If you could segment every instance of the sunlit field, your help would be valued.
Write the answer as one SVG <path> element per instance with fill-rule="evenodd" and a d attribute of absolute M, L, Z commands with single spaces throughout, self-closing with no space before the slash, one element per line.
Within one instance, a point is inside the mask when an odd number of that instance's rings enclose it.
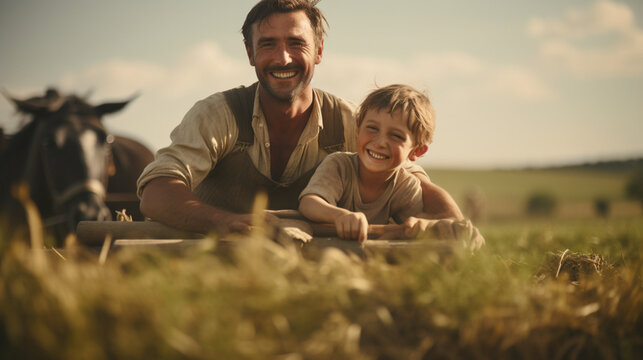
<path fill-rule="evenodd" d="M 432 180 L 450 192 L 466 212 L 466 199 L 473 194 L 480 194 L 484 203 L 485 220 L 492 222 L 507 220 L 513 221 L 525 217 L 525 203 L 531 194 L 541 192 L 552 194 L 558 201 L 558 206 L 554 214 L 556 218 L 591 218 L 596 216 L 594 205 L 595 200 L 601 198 L 610 202 L 610 216 L 615 217 L 641 216 L 643 208 L 640 203 L 625 198 L 624 190 L 627 182 L 634 170 L 622 170 L 610 171 L 591 169 L 545 169 L 523 170 L 455 170 L 433 169 L 427 170 Z"/>
<path fill-rule="evenodd" d="M 360 257 L 334 249 L 301 252 L 299 243 L 276 243 L 259 232 L 240 238 L 237 245 L 225 251 L 215 237 L 184 247 L 159 248 L 149 247 L 111 249 L 109 253 L 75 247 L 55 251 L 30 248 L 30 239 L 2 239 L 0 259 L 0 358 L 131 359 L 423 359 L 639 359 L 643 350 L 643 297 L 641 272 L 643 225 L 640 205 L 626 200 L 622 194 L 625 175 L 592 176 L 554 173 L 431 171 L 432 179 L 452 192 L 460 204 L 468 189 L 476 185 L 485 194 L 486 216 L 478 223 L 487 245 L 475 255 L 454 246 L 454 252 L 432 251 L 430 246 L 386 256 L 375 255 Z M 535 218 L 525 215 L 523 202 L 534 189 L 553 191 L 558 198 L 558 208 L 552 215 Z M 591 202 L 598 194 L 611 200 L 612 209 L 607 217 L 595 215 Z M 575 206 L 583 211 L 565 212 Z"/>

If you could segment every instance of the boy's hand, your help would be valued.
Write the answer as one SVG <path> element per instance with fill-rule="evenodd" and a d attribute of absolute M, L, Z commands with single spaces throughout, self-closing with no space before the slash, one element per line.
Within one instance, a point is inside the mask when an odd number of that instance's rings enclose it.
<path fill-rule="evenodd" d="M 365 215 L 360 212 L 348 212 L 348 213 L 341 215 L 335 219 L 336 230 L 340 238 L 347 239 L 356 239 L 362 244 L 367 238 L 368 226 L 368 222 Z"/>

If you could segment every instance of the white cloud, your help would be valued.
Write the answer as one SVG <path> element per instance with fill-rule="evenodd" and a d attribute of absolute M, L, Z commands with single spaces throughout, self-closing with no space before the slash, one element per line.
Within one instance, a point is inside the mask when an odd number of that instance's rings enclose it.
<path fill-rule="evenodd" d="M 491 75 L 483 85 L 482 92 L 488 94 L 506 99 L 511 99 L 511 98 L 533 102 L 551 98 L 554 93 L 538 76 L 528 69 L 515 66 L 494 69 Z"/>
<path fill-rule="evenodd" d="M 77 74 L 70 74 L 64 75 L 60 82 L 62 88 L 69 89 L 98 88 L 102 93 L 115 94 L 129 94 L 135 91 L 142 91 L 154 87 L 159 81 L 167 76 L 167 70 L 157 65 L 139 61 L 127 61 L 118 59 L 114 59 L 88 68 Z"/>
<path fill-rule="evenodd" d="M 468 54 L 452 52 L 442 52 L 444 53 L 424 54 L 412 59 L 412 66 L 417 69 L 421 69 L 422 74 L 433 79 L 442 79 L 452 77 L 466 77 L 475 76 L 484 71 L 485 65 L 478 59 Z"/>
<path fill-rule="evenodd" d="M 455 101 L 460 101 L 474 98 L 499 98 L 531 102 L 543 101 L 551 98 L 552 90 L 533 72 L 527 68 L 518 66 L 489 63 L 468 54 L 448 52 L 449 53 L 425 53 L 406 60 L 345 56 L 331 56 L 326 58 L 316 74 L 316 86 L 326 89 L 358 102 L 366 93 L 377 85 L 383 85 L 391 83 L 407 83 L 429 92 L 438 91 L 446 94 Z"/>
<path fill-rule="evenodd" d="M 166 99 L 175 99 L 196 92 L 203 94 L 237 85 L 238 80 L 248 73 L 248 66 L 228 56 L 213 42 L 205 42 L 195 46 L 173 64 L 165 66 L 149 62 L 115 59 L 92 66 L 78 73 L 65 75 L 60 82 L 63 88 L 73 89 L 94 88 L 104 94 L 129 94 L 136 91 Z"/>
<path fill-rule="evenodd" d="M 528 25 L 528 33 L 533 36 L 539 37 L 551 35 L 567 38 L 579 38 L 611 32 L 626 34 L 636 29 L 634 21 L 634 14 L 628 6 L 607 0 L 600 0 L 588 8 L 584 9 L 573 9 L 568 11 L 565 15 L 563 19 L 532 19 Z"/>
<path fill-rule="evenodd" d="M 587 8 L 570 10 L 560 19 L 531 19 L 527 26 L 527 33 L 540 40 L 540 55 L 551 64 L 561 68 L 579 77 L 615 77 L 638 76 L 643 75 L 643 30 L 636 25 L 634 14 L 628 6 L 607 0 L 600 0 Z"/>

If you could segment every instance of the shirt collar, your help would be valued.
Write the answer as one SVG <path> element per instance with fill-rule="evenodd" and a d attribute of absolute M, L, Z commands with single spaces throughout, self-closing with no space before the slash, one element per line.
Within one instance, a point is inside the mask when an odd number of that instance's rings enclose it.
<path fill-rule="evenodd" d="M 309 120 L 301 135 L 299 142 L 302 143 L 306 143 L 317 137 L 320 131 L 324 127 L 321 106 L 317 93 L 313 89 L 313 106 Z M 253 123 L 260 119 L 265 123 L 265 116 L 260 106 L 259 93 L 259 87 L 258 85 L 254 95 L 253 116 Z"/>

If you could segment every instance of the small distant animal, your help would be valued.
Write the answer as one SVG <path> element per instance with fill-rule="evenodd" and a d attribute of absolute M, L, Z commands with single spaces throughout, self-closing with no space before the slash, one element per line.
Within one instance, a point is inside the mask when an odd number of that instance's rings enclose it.
<path fill-rule="evenodd" d="M 102 117 L 122 110 L 135 97 L 122 101 L 91 105 L 81 96 L 61 94 L 56 88 L 50 88 L 42 95 L 22 100 L 4 94 L 15 106 L 18 112 L 26 115 L 27 122 L 14 135 L 3 134 L 3 143 L 0 149 L 0 210 L 7 226 L 13 226 L 25 221 L 24 210 L 12 193 L 18 184 L 26 184 L 31 200 L 36 204 L 45 227 L 59 241 L 75 231 L 78 222 L 85 220 L 103 221 L 112 219 L 116 210 L 125 209 L 137 219 L 141 217 L 136 196 L 136 180 L 145 166 L 153 160 L 153 154 L 148 148 L 136 140 L 112 134 L 103 126 Z"/>

